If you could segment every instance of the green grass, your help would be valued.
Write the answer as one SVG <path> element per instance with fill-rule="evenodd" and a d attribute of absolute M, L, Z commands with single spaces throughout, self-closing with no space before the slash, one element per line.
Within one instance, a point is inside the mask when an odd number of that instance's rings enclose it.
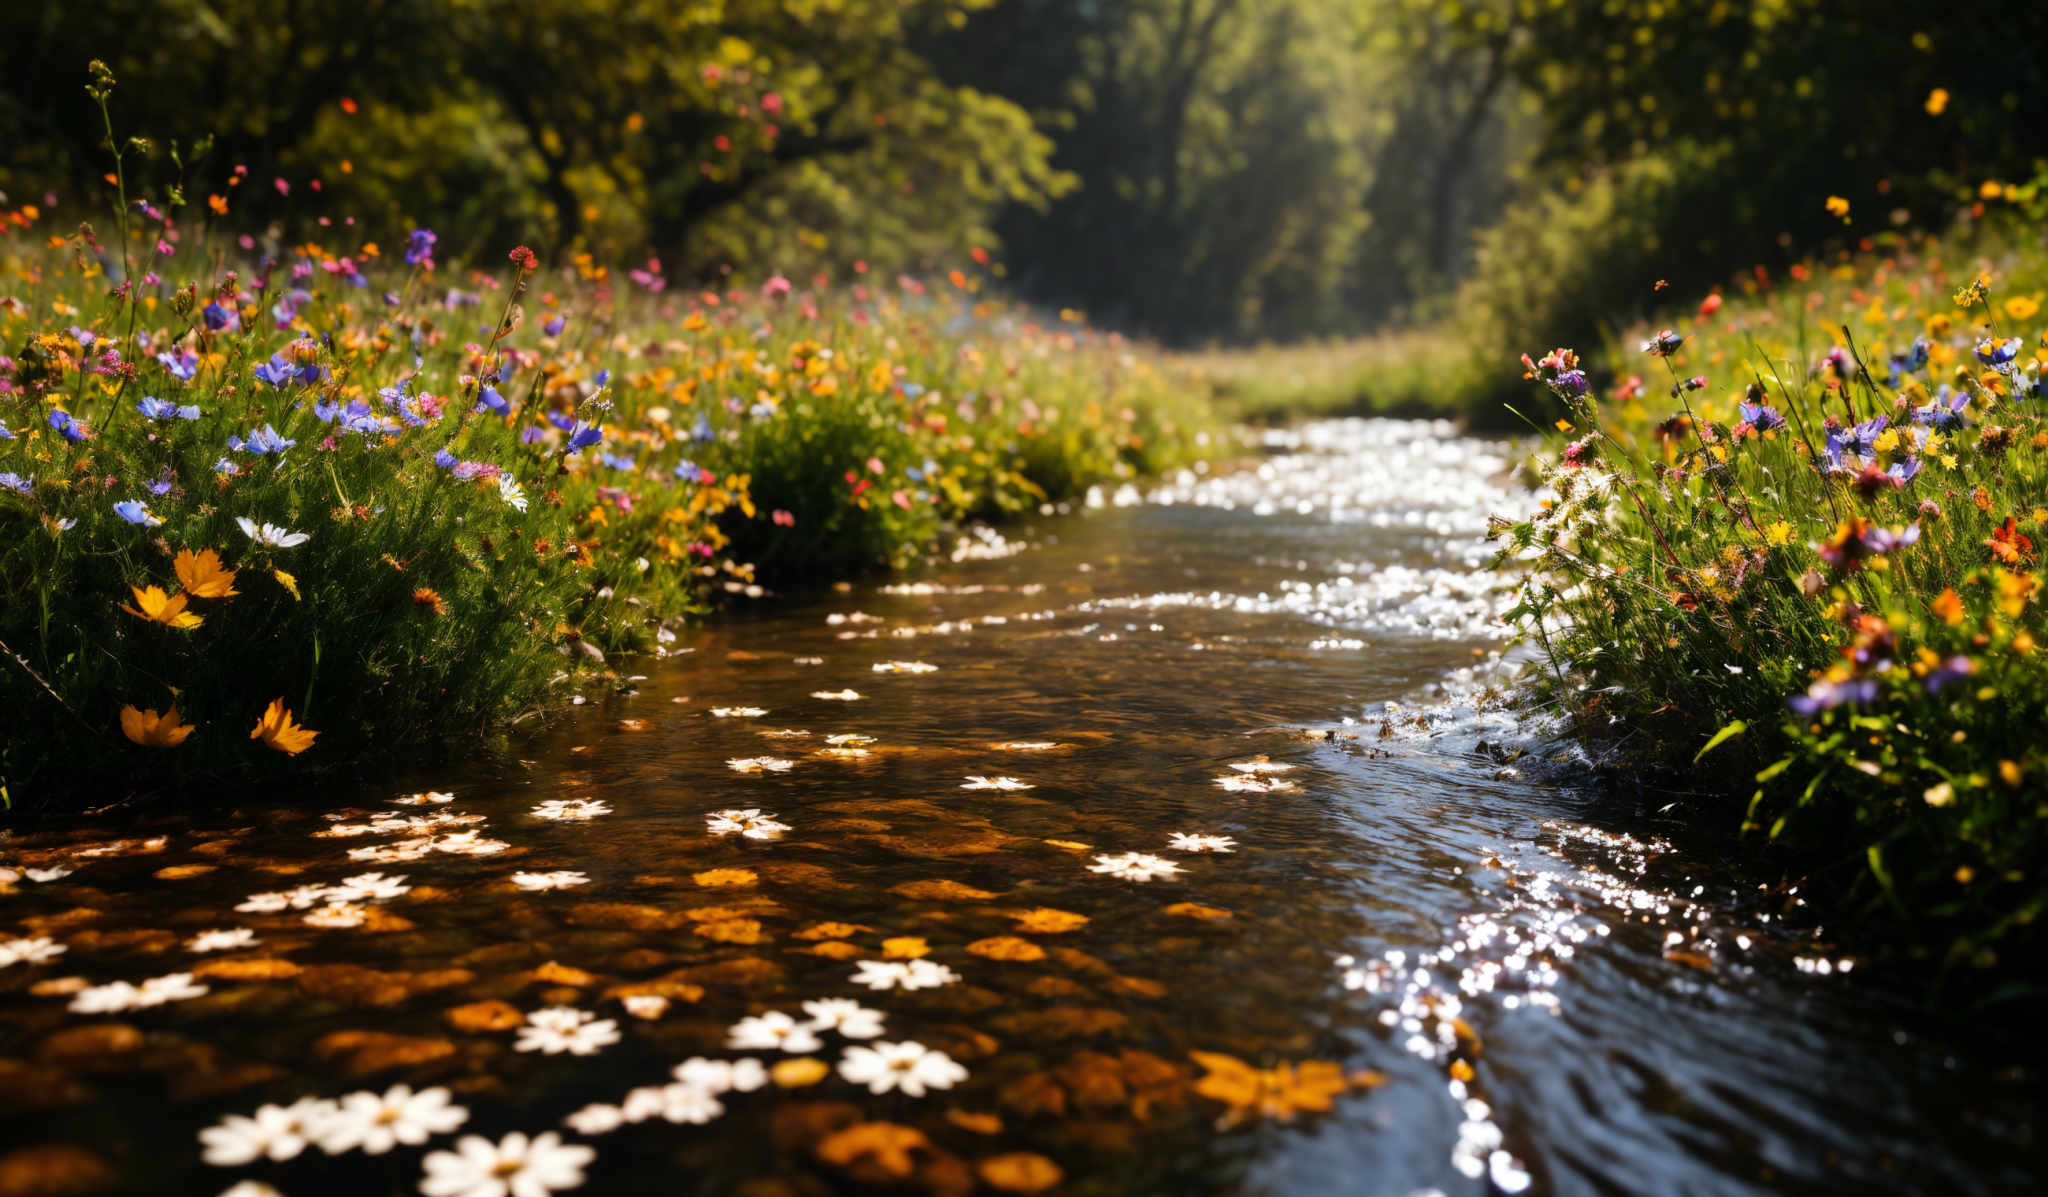
<path fill-rule="evenodd" d="M 1236 420 L 1270 423 L 1305 417 L 1392 416 L 1460 419 L 1483 429 L 1510 427 L 1515 419 L 1501 404 L 1519 392 L 1511 356 L 1492 363 L 1474 353 L 1448 322 L 1350 339 L 1173 354 L 1171 363 L 1214 393 L 1221 411 Z"/>

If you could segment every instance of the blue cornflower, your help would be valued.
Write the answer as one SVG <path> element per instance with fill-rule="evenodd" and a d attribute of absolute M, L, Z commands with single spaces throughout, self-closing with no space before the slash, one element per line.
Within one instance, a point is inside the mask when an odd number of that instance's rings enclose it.
<path fill-rule="evenodd" d="M 596 377 L 595 383 L 597 388 L 601 390 L 608 386 L 611 378 L 611 371 L 608 368 L 600 370 Z"/>
<path fill-rule="evenodd" d="M 1979 342 L 1975 348 L 1976 356 L 1985 364 L 1995 367 L 2004 366 L 2015 358 L 2023 345 L 2022 339 L 2016 337 L 2001 341 L 1995 338 L 1987 338 Z"/>
<path fill-rule="evenodd" d="M 1875 452 L 1875 441 L 1888 424 L 1888 417 L 1880 415 L 1870 420 L 1858 424 L 1841 437 L 1841 446 L 1844 450 L 1866 457 Z M 1831 433 L 1829 441 L 1835 440 Z"/>
<path fill-rule="evenodd" d="M 613 469 L 629 471 L 636 468 L 636 463 L 631 457 L 621 457 L 608 453 L 601 453 L 600 458 L 605 465 Z"/>
<path fill-rule="evenodd" d="M 700 413 L 697 418 L 691 432 L 692 441 L 703 442 L 711 440 L 714 435 L 713 429 L 709 423 L 707 417 Z"/>
<path fill-rule="evenodd" d="M 1913 421 L 1918 424 L 1932 425 L 1936 430 L 1947 431 L 1961 427 L 1966 423 L 1963 412 L 1969 401 L 1968 392 L 1955 392 L 1947 384 L 1943 384 L 1927 406 L 1914 409 Z"/>
<path fill-rule="evenodd" d="M 487 410 L 503 415 L 509 413 L 510 405 L 494 387 L 486 385 L 480 388 L 478 405 L 474 410 L 478 413 Z"/>
<path fill-rule="evenodd" d="M 214 468 L 217 474 L 226 477 L 238 475 L 242 472 L 241 467 L 230 459 L 224 456 L 215 463 Z"/>
<path fill-rule="evenodd" d="M 234 308 L 223 305 L 217 302 L 209 302 L 201 311 L 202 321 L 207 329 L 213 333 L 236 328 L 239 324 L 239 312 Z"/>
<path fill-rule="evenodd" d="M 25 497 L 32 495 L 33 485 L 33 476 L 26 477 L 10 472 L 0 473 L 0 488 L 11 490 Z"/>
<path fill-rule="evenodd" d="M 198 357 L 188 349 L 174 352 L 161 352 L 155 355 L 156 359 L 172 376 L 187 382 L 195 376 L 198 364 Z"/>
<path fill-rule="evenodd" d="M 272 355 L 269 361 L 255 367 L 253 372 L 256 379 L 280 390 L 291 383 L 297 374 L 296 367 L 286 360 L 281 352 Z"/>
<path fill-rule="evenodd" d="M 698 465 L 686 459 L 677 463 L 673 470 L 673 474 L 677 479 L 687 482 L 693 482 L 697 480 L 700 472 Z"/>
<path fill-rule="evenodd" d="M 452 452 L 444 448 L 434 455 L 433 461 L 439 467 L 445 470 L 455 466 L 459 460 Z"/>
<path fill-rule="evenodd" d="M 178 404 L 152 396 L 145 396 L 136 403 L 137 410 L 145 417 L 155 420 L 165 420 L 175 418 L 178 412 Z"/>
<path fill-rule="evenodd" d="M 564 452 L 568 454 L 574 454 L 585 448 L 599 444 L 603 438 L 601 425 L 591 425 L 579 420 L 571 430 Z"/>
<path fill-rule="evenodd" d="M 1879 688 L 1874 680 L 1865 678 L 1842 681 L 1823 680 L 1815 682 L 1805 694 L 1790 696 L 1788 706 L 1802 716 L 1809 716 L 1844 705 L 1868 705 L 1876 700 Z"/>
<path fill-rule="evenodd" d="M 576 419 L 570 414 L 554 411 L 546 412 L 545 418 L 557 429 L 564 432 L 572 431 L 580 421 Z"/>
<path fill-rule="evenodd" d="M 437 237 L 433 231 L 423 228 L 416 228 L 408 234 L 406 251 L 403 259 L 410 265 L 430 264 Z"/>
<path fill-rule="evenodd" d="M 1890 359 L 1890 374 L 1888 385 L 1897 387 L 1903 376 L 1917 371 L 1925 367 L 1929 359 L 1930 344 L 1926 337 L 1917 337 L 1908 351 L 1903 354 L 1891 354 Z"/>
<path fill-rule="evenodd" d="M 174 488 L 175 481 L 167 468 L 158 478 L 147 484 L 147 489 L 154 495 L 159 497 L 168 493 Z"/>
<path fill-rule="evenodd" d="M 261 428 L 251 430 L 246 437 L 231 437 L 228 443 L 231 450 L 244 450 L 261 455 L 276 453 L 281 454 L 287 449 L 296 445 L 296 440 L 283 438 L 271 425 L 267 424 Z"/>
<path fill-rule="evenodd" d="M 76 420 L 62 408 L 53 408 L 46 417 L 51 428 L 73 442 L 81 442 L 87 439 L 87 429 L 83 423 Z"/>
<path fill-rule="evenodd" d="M 1926 692 L 1931 695 L 1937 695 L 1948 685 L 1972 674 L 1977 670 L 1975 664 L 1969 657 L 1958 655 L 1949 658 L 1928 673 L 1924 681 Z"/>
<path fill-rule="evenodd" d="M 538 425 L 530 425 L 521 430 L 520 437 L 523 444 L 535 444 L 545 439 L 547 434 L 544 428 Z"/>
<path fill-rule="evenodd" d="M 17 435 L 7 427 L 4 421 L 0 421 L 0 439 L 15 439 Z"/>
<path fill-rule="evenodd" d="M 113 511 L 122 519 L 132 524 L 147 526 L 160 524 L 164 521 L 151 513 L 145 503 L 134 499 L 113 504 Z"/>
<path fill-rule="evenodd" d="M 1753 403 L 1739 401 L 1738 405 L 1741 422 L 1749 424 L 1759 431 L 1767 431 L 1785 426 L 1786 420 L 1782 414 L 1766 403 Z"/>
<path fill-rule="evenodd" d="M 913 400 L 923 395 L 927 389 L 923 384 L 915 382 L 905 382 L 900 385 L 900 391 L 905 397 Z"/>
<path fill-rule="evenodd" d="M 544 334 L 551 337 L 560 335 L 566 324 L 566 316 L 558 314 L 552 317 L 544 323 L 543 328 Z"/>
<path fill-rule="evenodd" d="M 1887 475 L 1896 480 L 1898 484 L 1902 486 L 1913 479 L 1920 471 L 1923 466 L 1919 458 L 1915 457 L 1901 460 L 1893 463 L 1886 471 Z"/>

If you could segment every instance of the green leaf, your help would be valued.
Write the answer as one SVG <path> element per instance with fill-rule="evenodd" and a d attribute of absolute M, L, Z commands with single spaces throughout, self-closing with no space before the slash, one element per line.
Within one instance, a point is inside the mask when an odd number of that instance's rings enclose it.
<path fill-rule="evenodd" d="M 1695 764 L 1708 753 L 1726 741 L 1741 735 L 1746 731 L 1746 723 L 1741 720 L 1735 720 L 1723 727 L 1699 750 L 1694 759 Z"/>

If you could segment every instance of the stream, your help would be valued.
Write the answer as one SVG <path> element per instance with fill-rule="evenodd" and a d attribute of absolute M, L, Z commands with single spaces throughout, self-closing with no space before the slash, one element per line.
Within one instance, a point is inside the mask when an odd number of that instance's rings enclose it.
<path fill-rule="evenodd" d="M 1420 1195 L 2032 1192 L 2042 1171 L 2039 1074 L 2025 1049 L 1930 1019 L 1755 884 L 1661 804 L 1604 793 L 1573 754 L 1491 707 L 1485 689 L 1508 676 L 1484 519 L 1527 500 L 1507 490 L 1511 448 L 1417 421 L 1334 421 L 1264 433 L 1251 464 L 1098 493 L 1087 506 L 964 537 L 927 567 L 741 613 L 683 633 L 622 692 L 514 742 L 513 759 L 452 765 L 354 789 L 250 795 L 230 808 L 0 833 L 0 1197 L 21 1193 L 435 1193 L 653 1192 L 778 1197 L 853 1191 Z M 538 1139 L 524 1162 L 500 1150 L 515 1131 Z"/>

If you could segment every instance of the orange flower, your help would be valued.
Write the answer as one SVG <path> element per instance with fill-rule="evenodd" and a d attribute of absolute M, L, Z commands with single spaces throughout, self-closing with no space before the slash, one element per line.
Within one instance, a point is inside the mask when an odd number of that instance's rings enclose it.
<path fill-rule="evenodd" d="M 123 607 L 123 609 L 148 621 L 161 623 L 175 628 L 188 629 L 201 625 L 203 618 L 185 610 L 188 600 L 185 594 L 168 595 L 159 587 L 151 586 L 146 588 L 131 587 L 138 607 Z"/>
<path fill-rule="evenodd" d="M 270 704 L 259 722 L 250 734 L 250 739 L 259 739 L 272 748 L 293 756 L 311 746 L 318 733 L 293 722 L 291 714 L 278 698 Z"/>
<path fill-rule="evenodd" d="M 437 591 L 423 587 L 415 590 L 412 595 L 412 600 L 415 605 L 429 609 L 431 613 L 437 616 L 445 614 L 446 609 L 444 601 Z"/>
<path fill-rule="evenodd" d="M 120 715 L 122 729 L 126 737 L 136 744 L 149 747 L 175 747 L 182 743 L 194 730 L 194 725 L 183 724 L 175 704 L 161 715 L 155 710 L 141 710 L 131 705 L 125 705 Z"/>
<path fill-rule="evenodd" d="M 238 593 L 232 586 L 237 571 L 226 569 L 216 552 L 209 548 L 195 554 L 190 549 L 182 550 L 174 559 L 174 568 L 189 597 L 208 599 L 230 597 Z"/>
<path fill-rule="evenodd" d="M 2032 557 L 2034 549 L 2033 541 L 2018 530 L 2016 518 L 2009 516 L 2002 526 L 1994 530 L 1991 536 L 1984 541 L 1997 561 L 2008 566 L 2018 565 L 2023 559 Z"/>

